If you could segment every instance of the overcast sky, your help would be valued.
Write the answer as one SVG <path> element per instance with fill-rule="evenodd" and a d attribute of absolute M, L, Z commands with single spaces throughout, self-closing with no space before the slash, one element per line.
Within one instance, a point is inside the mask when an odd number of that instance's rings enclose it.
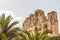
<path fill-rule="evenodd" d="M 14 20 L 18 20 L 20 23 L 19 22 L 18 26 L 21 26 L 24 20 L 27 16 L 29 16 L 30 13 L 32 13 L 37 9 L 45 10 L 44 11 L 47 16 L 47 14 L 48 12 L 53 11 L 53 10 L 57 12 L 58 16 L 59 24 L 59 34 L 60 32 L 60 0 L 0 0 L 0 14 L 4 13 L 3 12 L 7 15 L 5 16 L 10 15 L 12 15 L 14 18 Z"/>

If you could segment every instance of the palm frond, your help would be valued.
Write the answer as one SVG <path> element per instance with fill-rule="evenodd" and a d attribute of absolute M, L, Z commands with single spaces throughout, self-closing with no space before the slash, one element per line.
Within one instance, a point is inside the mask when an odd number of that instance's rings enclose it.
<path fill-rule="evenodd" d="M 26 34 L 27 34 L 28 38 L 31 40 L 33 40 L 33 35 L 31 35 L 29 31 L 25 30 L 22 31 Z"/>
<path fill-rule="evenodd" d="M 8 30 L 20 22 L 16 21 L 15 22 L 11 23 L 8 28 Z"/>
<path fill-rule="evenodd" d="M 4 33 L 0 33 L 0 40 L 7 40 L 7 38 L 5 34 Z"/>
<path fill-rule="evenodd" d="M 23 38 L 23 40 L 27 40 L 26 35 L 25 34 L 21 32 L 20 34 L 19 32 L 19 36 Z"/>

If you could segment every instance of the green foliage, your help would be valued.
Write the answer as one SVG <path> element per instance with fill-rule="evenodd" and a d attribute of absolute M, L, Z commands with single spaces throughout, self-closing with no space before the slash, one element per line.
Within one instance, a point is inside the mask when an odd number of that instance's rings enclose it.
<path fill-rule="evenodd" d="M 7 40 L 6 35 L 4 33 L 0 33 L 0 40 Z"/>
<path fill-rule="evenodd" d="M 13 27 L 20 22 L 17 21 L 10 23 L 13 18 L 9 15 L 10 16 L 5 17 L 5 14 L 1 14 L 3 15 L 0 17 L 0 29 L 3 31 L 1 32 L 2 34 L 0 37 L 1 39 L 3 34 L 4 36 L 2 37 L 5 37 L 6 35 L 7 39 L 8 40 L 10 40 L 16 36 L 18 31 L 20 31 L 20 29 L 18 28 L 13 28 L 12 30 L 12 26 Z"/>
<path fill-rule="evenodd" d="M 48 36 L 48 32 L 49 33 L 53 32 L 50 30 L 46 30 L 42 32 L 41 30 L 37 30 L 34 34 L 32 31 L 23 30 L 20 34 L 21 37 L 25 39 L 23 40 L 46 40 L 51 37 Z"/>

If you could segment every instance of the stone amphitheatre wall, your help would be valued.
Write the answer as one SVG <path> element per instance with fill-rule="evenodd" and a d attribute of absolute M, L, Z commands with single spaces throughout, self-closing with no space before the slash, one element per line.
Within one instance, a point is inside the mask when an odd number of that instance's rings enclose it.
<path fill-rule="evenodd" d="M 38 29 L 43 31 L 43 30 L 47 29 L 52 30 L 52 34 L 50 35 L 57 36 L 59 35 L 58 30 L 58 22 L 57 13 L 54 11 L 48 13 L 47 16 L 49 18 L 46 18 L 46 17 L 43 10 L 39 10 L 39 9 L 35 11 L 34 14 L 30 14 L 29 17 L 26 18 L 24 22 L 23 21 L 22 29 L 27 30 L 28 30 L 32 29 L 32 31 L 34 27 L 37 27 Z"/>

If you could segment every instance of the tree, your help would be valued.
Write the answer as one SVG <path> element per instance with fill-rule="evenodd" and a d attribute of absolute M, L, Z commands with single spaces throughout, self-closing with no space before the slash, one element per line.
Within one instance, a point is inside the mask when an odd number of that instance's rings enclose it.
<path fill-rule="evenodd" d="M 31 31 L 24 30 L 20 33 L 21 39 L 26 40 L 47 40 L 51 37 L 48 36 L 48 32 L 49 33 L 53 32 L 50 30 L 46 30 L 42 32 L 41 30 L 37 30 L 35 27 L 34 33 Z"/>
<path fill-rule="evenodd" d="M 5 14 L 2 14 L 2 16 L 0 18 L 1 30 L 2 30 L 1 34 L 2 33 L 6 36 L 8 40 L 10 40 L 17 35 L 17 32 L 20 31 L 20 28 L 16 27 L 17 28 L 11 28 L 13 27 L 20 22 L 17 21 L 10 23 L 13 18 L 9 15 L 10 16 L 5 17 Z"/>

